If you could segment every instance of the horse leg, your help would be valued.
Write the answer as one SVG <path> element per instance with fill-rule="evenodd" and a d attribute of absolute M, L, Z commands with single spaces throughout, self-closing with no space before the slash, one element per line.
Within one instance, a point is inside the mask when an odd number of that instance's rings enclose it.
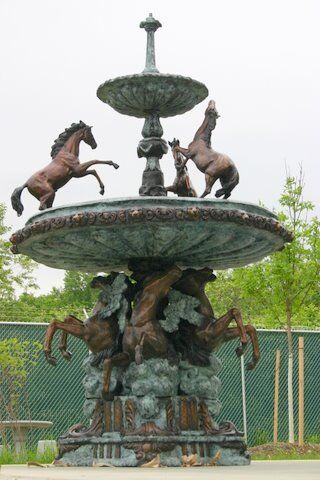
<path fill-rule="evenodd" d="M 57 362 L 56 358 L 51 354 L 52 350 L 52 341 L 54 334 L 57 330 L 61 330 L 73 335 L 79 338 L 83 339 L 84 329 L 83 325 L 70 325 L 64 322 L 61 322 L 54 320 L 49 325 L 46 332 L 43 350 L 47 361 L 52 365 L 55 366 Z M 66 317 L 69 318 L 71 317 Z"/>
<path fill-rule="evenodd" d="M 103 195 L 105 191 L 105 188 L 103 183 L 100 177 L 96 171 L 97 170 L 86 170 L 81 168 L 83 166 L 79 166 L 81 167 L 75 170 L 74 174 L 73 172 L 73 177 L 77 178 L 81 178 L 90 175 L 94 176 L 97 180 L 99 184 L 100 188 L 100 194 Z"/>
<path fill-rule="evenodd" d="M 218 177 L 210 175 L 207 173 L 205 173 L 205 178 L 206 186 L 204 191 L 200 198 L 204 198 L 206 196 L 211 193 L 212 188 Z"/>
<path fill-rule="evenodd" d="M 120 166 L 112 161 L 107 161 L 93 160 L 91 161 L 85 162 L 79 165 L 78 168 L 85 170 L 94 165 L 102 164 L 114 166 L 113 167 L 116 169 L 120 168 L 118 167 Z"/>
<path fill-rule="evenodd" d="M 42 195 L 41 195 L 39 199 L 40 203 L 39 210 L 44 210 L 48 208 L 51 208 L 55 198 L 55 191 L 52 187 L 48 185 L 48 188 L 46 192 Z"/>
<path fill-rule="evenodd" d="M 102 395 L 105 400 L 113 400 L 114 395 L 110 391 L 110 385 L 112 369 L 114 366 L 127 367 L 130 363 L 130 358 L 127 352 L 122 352 L 117 354 L 110 358 L 106 358 L 103 363 L 103 382 Z"/>
<path fill-rule="evenodd" d="M 72 354 L 71 352 L 67 350 L 67 340 L 68 332 L 64 331 L 62 331 L 60 339 L 59 348 L 60 351 L 64 359 L 69 360 L 67 361 L 71 360 Z M 68 316 L 64 321 L 65 324 L 74 325 L 82 325 L 83 327 L 83 322 L 80 320 L 74 317 Z"/>
<path fill-rule="evenodd" d="M 260 351 L 257 333 L 255 328 L 251 325 L 245 325 L 244 328 L 246 332 L 249 336 L 251 340 L 252 346 L 253 348 L 252 359 L 246 366 L 246 370 L 251 370 L 255 367 L 258 362 L 260 358 Z M 228 328 L 225 332 L 225 342 L 229 341 L 239 337 L 241 335 L 239 330 L 236 326 L 236 328 Z"/>
<path fill-rule="evenodd" d="M 179 146 L 175 146 L 173 150 L 175 152 L 179 152 L 184 155 L 184 157 L 188 160 L 190 157 L 190 153 L 189 149 L 183 148 Z"/>
<path fill-rule="evenodd" d="M 202 340 L 206 342 L 210 342 L 212 350 L 214 350 L 221 343 L 221 339 L 223 339 L 226 332 L 231 321 L 235 320 L 237 325 L 240 338 L 241 344 L 236 350 L 237 355 L 240 356 L 243 354 L 247 346 L 248 342 L 240 311 L 236 308 L 232 308 L 224 315 L 215 321 L 208 324 L 205 329 L 197 332 L 197 336 Z"/>
<path fill-rule="evenodd" d="M 176 186 L 172 185 L 171 186 L 165 187 L 165 189 L 168 193 L 169 192 L 177 193 L 177 189 Z"/>
<path fill-rule="evenodd" d="M 137 365 L 139 365 L 143 363 L 143 351 L 144 341 L 146 336 L 146 332 L 144 332 L 141 337 L 138 344 L 136 345 L 135 350 L 135 361 Z"/>

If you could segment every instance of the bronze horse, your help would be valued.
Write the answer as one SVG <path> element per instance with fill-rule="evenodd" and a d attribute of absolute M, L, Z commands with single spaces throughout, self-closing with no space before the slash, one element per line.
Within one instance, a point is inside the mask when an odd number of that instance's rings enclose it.
<path fill-rule="evenodd" d="M 128 278 L 128 288 L 126 294 L 129 305 L 133 299 L 134 308 L 128 310 L 127 321 L 121 343 L 119 326 L 116 312 L 107 318 L 102 318 L 100 313 L 103 307 L 99 299 L 92 316 L 83 322 L 73 316 L 67 316 L 63 322 L 55 321 L 51 322 L 47 330 L 44 343 L 44 352 L 47 360 L 51 365 L 56 365 L 56 358 L 52 356 L 52 341 L 54 334 L 57 330 L 62 330 L 59 348 L 63 357 L 67 360 L 71 360 L 71 353 L 67 349 L 67 335 L 70 334 L 83 340 L 96 356 L 93 364 L 97 364 L 103 361 L 103 395 L 106 400 L 114 395 L 109 393 L 111 375 L 113 366 L 127 367 L 133 360 L 140 364 L 143 360 L 155 357 L 167 358 L 170 354 L 170 343 L 156 318 L 157 310 L 161 301 L 168 295 L 171 285 L 179 279 L 182 273 L 178 267 L 171 267 L 165 271 L 157 272 L 150 275 L 145 275 L 140 273 L 135 276 L 137 283 L 134 288 Z M 96 277 L 91 284 L 94 288 L 103 288 L 106 282 L 111 283 L 115 277 L 111 275 L 107 277 Z"/>
<path fill-rule="evenodd" d="M 203 317 L 203 323 L 199 326 L 195 326 L 185 322 L 180 323 L 179 331 L 175 343 L 177 348 L 191 363 L 200 364 L 204 364 L 208 363 L 210 353 L 217 350 L 223 343 L 239 338 L 240 340 L 240 345 L 236 350 L 237 355 L 240 356 L 244 353 L 248 343 L 247 336 L 248 335 L 252 343 L 253 350 L 252 359 L 246 366 L 248 370 L 253 369 L 259 360 L 260 356 L 260 352 L 256 330 L 253 326 L 243 324 L 241 313 L 237 308 L 233 308 L 220 318 L 216 319 L 210 302 L 205 292 L 205 285 L 209 282 L 215 280 L 215 276 L 209 268 L 205 268 L 200 270 L 188 269 L 183 272 L 183 276 L 173 287 L 183 293 L 194 297 L 198 299 L 200 304 L 197 310 Z M 228 327 L 234 319 L 237 327 Z"/>
<path fill-rule="evenodd" d="M 191 182 L 186 165 L 184 165 L 184 160 L 183 155 L 179 152 L 175 150 L 175 147 L 180 145 L 179 140 L 174 138 L 172 142 L 168 142 L 171 147 L 174 159 L 174 163 L 177 173 L 173 185 L 166 187 L 166 191 L 172 192 L 176 194 L 180 197 L 197 197 L 197 194 Z"/>
<path fill-rule="evenodd" d="M 125 326 L 122 343 L 122 352 L 115 355 L 104 360 L 103 372 L 104 376 L 103 386 L 103 394 L 105 399 L 110 399 L 109 389 L 112 370 L 113 366 L 119 366 L 126 367 L 133 361 L 140 365 L 144 359 L 157 358 L 168 358 L 172 352 L 172 347 L 157 318 L 157 312 L 161 302 L 166 298 L 172 285 L 181 277 L 182 272 L 178 267 L 174 266 L 163 271 L 154 273 L 150 275 L 137 274 L 135 278 L 138 284 L 137 293 L 134 300 L 134 306 L 131 318 Z"/>
<path fill-rule="evenodd" d="M 78 123 L 74 123 L 62 133 L 59 136 L 55 141 L 52 147 L 51 152 L 52 161 L 46 167 L 32 175 L 26 183 L 15 189 L 11 197 L 12 207 L 20 217 L 24 208 L 20 200 L 21 194 L 24 188 L 28 188 L 29 193 L 40 201 L 39 211 L 52 207 L 54 200 L 56 191 L 62 187 L 72 178 L 78 178 L 90 175 L 94 176 L 98 181 L 100 188 L 100 194 L 104 195 L 104 185 L 95 169 L 89 170 L 87 169 L 93 165 L 100 164 L 112 165 L 116 169 L 120 167 L 112 161 L 107 161 L 93 160 L 80 164 L 79 159 L 79 145 L 82 140 L 94 149 L 98 146 L 92 134 L 91 127 L 81 121 Z"/>
<path fill-rule="evenodd" d="M 67 349 L 67 336 L 70 334 L 84 341 L 94 355 L 92 365 L 97 365 L 106 358 L 110 357 L 120 351 L 121 343 L 121 337 L 117 315 L 117 312 L 112 313 L 109 317 L 105 317 L 101 314 L 102 310 L 106 305 L 99 299 L 93 311 L 93 315 L 86 320 L 82 321 L 71 315 L 67 316 L 63 322 L 54 320 L 49 325 L 46 332 L 43 350 L 47 361 L 55 367 L 57 360 L 52 354 L 52 342 L 54 334 L 58 330 L 62 331 L 59 345 L 59 349 L 64 359 L 71 360 L 72 354 Z M 111 285 L 118 273 L 113 273 L 107 277 L 103 277 L 99 276 L 94 278 L 91 283 L 91 287 L 103 289 L 107 285 Z M 127 279 L 127 289 L 124 295 L 127 299 L 130 306 L 127 313 L 129 318 L 131 314 L 132 286 L 131 282 Z"/>
<path fill-rule="evenodd" d="M 215 196 L 218 197 L 225 196 L 222 198 L 226 199 L 231 196 L 231 192 L 239 182 L 239 173 L 234 163 L 227 155 L 214 151 L 211 147 L 211 133 L 216 125 L 216 121 L 219 116 L 215 106 L 215 102 L 211 99 L 205 112 L 205 117 L 203 122 L 197 131 L 192 142 L 189 144 L 188 148 L 181 148 L 180 145 L 175 146 L 175 151 L 183 154 L 185 158 L 182 166 L 185 166 L 188 160 L 192 159 L 197 167 L 205 176 L 206 187 L 201 197 L 202 198 L 210 194 L 214 184 L 219 178 L 222 188 L 216 191 Z"/>

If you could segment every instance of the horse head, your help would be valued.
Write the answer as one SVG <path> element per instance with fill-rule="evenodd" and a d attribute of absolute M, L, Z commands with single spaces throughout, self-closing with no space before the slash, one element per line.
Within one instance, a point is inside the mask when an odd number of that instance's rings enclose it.
<path fill-rule="evenodd" d="M 97 144 L 92 133 L 92 126 L 89 126 L 80 120 L 79 124 L 82 124 L 83 126 L 83 138 L 82 136 L 83 141 L 87 144 L 93 149 L 97 148 Z"/>
<path fill-rule="evenodd" d="M 207 108 L 205 112 L 205 115 L 211 117 L 219 118 L 220 116 L 216 108 L 216 105 L 214 100 L 210 100 Z"/>
<path fill-rule="evenodd" d="M 172 150 L 177 146 L 180 146 L 180 142 L 179 139 L 174 138 L 171 143 L 170 141 L 168 142 Z"/>

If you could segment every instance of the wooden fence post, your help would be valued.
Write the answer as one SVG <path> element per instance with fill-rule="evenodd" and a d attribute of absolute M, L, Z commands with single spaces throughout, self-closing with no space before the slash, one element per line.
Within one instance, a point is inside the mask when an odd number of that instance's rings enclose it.
<path fill-rule="evenodd" d="M 301 447 L 304 443 L 304 338 L 299 336 L 298 352 L 299 352 L 298 356 L 299 362 L 299 415 L 298 436 L 298 443 Z"/>
<path fill-rule="evenodd" d="M 278 423 L 279 401 L 279 387 L 280 367 L 280 350 L 276 350 L 275 371 L 275 378 L 274 399 L 274 422 L 273 437 L 273 441 L 275 445 L 278 441 Z"/>

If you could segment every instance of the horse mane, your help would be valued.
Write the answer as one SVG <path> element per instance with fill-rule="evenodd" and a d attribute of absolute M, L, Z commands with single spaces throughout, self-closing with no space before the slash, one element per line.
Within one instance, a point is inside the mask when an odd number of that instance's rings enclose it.
<path fill-rule="evenodd" d="M 76 132 L 81 129 L 87 127 L 85 123 L 80 120 L 79 123 L 72 123 L 70 127 L 66 128 L 64 132 L 60 133 L 58 137 L 54 142 L 51 149 L 51 157 L 55 159 L 56 156 L 69 138 Z"/>

